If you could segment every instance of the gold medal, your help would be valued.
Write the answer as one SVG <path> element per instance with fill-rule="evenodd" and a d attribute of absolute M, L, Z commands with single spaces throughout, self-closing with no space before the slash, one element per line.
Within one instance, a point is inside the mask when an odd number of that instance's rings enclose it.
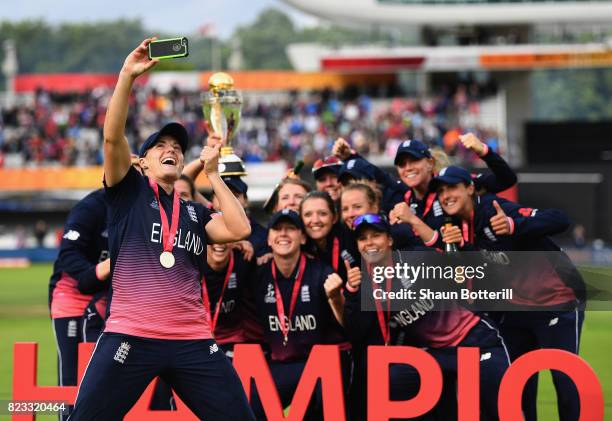
<path fill-rule="evenodd" d="M 175 262 L 175 258 L 172 253 L 168 251 L 164 251 L 160 256 L 160 261 L 161 265 L 165 268 L 170 268 L 174 266 Z"/>

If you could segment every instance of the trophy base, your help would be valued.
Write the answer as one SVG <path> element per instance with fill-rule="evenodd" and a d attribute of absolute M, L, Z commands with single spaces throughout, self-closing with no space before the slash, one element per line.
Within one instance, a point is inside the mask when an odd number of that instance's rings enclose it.
<path fill-rule="evenodd" d="M 244 164 L 240 158 L 233 154 L 231 155 L 222 156 L 219 160 L 218 171 L 221 176 L 246 176 L 247 174 L 245 169 Z"/>

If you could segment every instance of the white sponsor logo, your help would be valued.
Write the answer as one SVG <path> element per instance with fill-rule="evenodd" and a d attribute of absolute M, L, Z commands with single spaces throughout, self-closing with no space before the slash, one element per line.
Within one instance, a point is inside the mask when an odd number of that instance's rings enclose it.
<path fill-rule="evenodd" d="M 67 337 L 76 337 L 77 335 L 77 321 L 75 320 L 70 320 L 68 324 L 67 333 Z"/>
<path fill-rule="evenodd" d="M 446 167 L 442 169 L 441 170 L 438 175 L 440 176 L 444 176 L 448 168 L 449 167 Z"/>
<path fill-rule="evenodd" d="M 73 241 L 77 240 L 80 236 L 80 233 L 77 231 L 73 230 L 69 230 L 68 232 L 64 234 L 63 238 L 69 240 Z"/>
<path fill-rule="evenodd" d="M 233 271 L 229 277 L 227 289 L 235 289 L 237 286 L 237 282 L 236 275 Z"/>
<path fill-rule="evenodd" d="M 217 344 L 216 343 L 214 344 L 209 347 L 209 353 L 212 354 L 218 351 L 219 349 Z"/>
<path fill-rule="evenodd" d="M 267 292 L 265 298 L 264 297 L 264 302 L 269 304 L 272 303 L 276 303 L 276 301 L 274 287 L 272 284 L 273 283 L 269 283 L 267 288 Z"/>
<path fill-rule="evenodd" d="M 481 361 L 485 361 L 490 359 L 491 357 L 491 353 L 489 352 L 482 354 L 480 360 Z"/>
<path fill-rule="evenodd" d="M 124 363 L 126 359 L 131 348 L 130 344 L 126 342 L 122 342 L 118 349 L 117 350 L 114 357 L 114 360 L 122 364 Z"/>
<path fill-rule="evenodd" d="M 557 324 L 559 319 L 558 318 L 554 318 L 552 319 L 551 319 L 549 323 L 549 327 L 552 326 L 556 325 Z"/>
<path fill-rule="evenodd" d="M 104 238 L 108 238 L 108 229 L 105 229 L 101 234 L 102 237 Z"/>
<path fill-rule="evenodd" d="M 407 140 L 403 142 L 402 147 L 409 147 L 411 143 L 411 140 Z"/>
<path fill-rule="evenodd" d="M 198 221 L 194 206 L 190 205 L 187 205 L 186 207 L 188 211 L 190 217 L 192 221 L 197 223 Z"/>
<path fill-rule="evenodd" d="M 309 286 L 307 285 L 303 285 L 301 288 L 301 301 L 304 302 L 310 302 L 310 295 Z"/>
<path fill-rule="evenodd" d="M 347 165 L 347 169 L 349 169 L 349 170 L 353 168 L 355 164 L 355 160 L 353 159 L 352 159 L 348 161 Z"/>

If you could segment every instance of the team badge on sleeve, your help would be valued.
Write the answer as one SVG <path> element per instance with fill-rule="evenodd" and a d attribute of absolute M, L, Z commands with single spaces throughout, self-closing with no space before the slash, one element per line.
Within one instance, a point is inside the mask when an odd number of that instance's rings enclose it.
<path fill-rule="evenodd" d="M 64 234 L 63 238 L 71 241 L 75 241 L 80 237 L 80 233 L 77 231 L 73 230 L 69 230 L 68 232 Z"/>

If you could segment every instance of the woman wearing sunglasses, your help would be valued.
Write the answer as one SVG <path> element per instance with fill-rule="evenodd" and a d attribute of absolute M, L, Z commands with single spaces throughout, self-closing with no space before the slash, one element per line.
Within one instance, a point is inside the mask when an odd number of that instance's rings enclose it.
<path fill-rule="evenodd" d="M 436 302 L 426 299 L 395 301 L 393 311 L 390 300 L 374 299 L 372 293 L 375 288 L 389 291 L 407 287 L 405 281 L 395 277 L 377 280 L 378 267 L 384 268 L 407 263 L 406 256 L 394 250 L 390 226 L 383 215 L 366 214 L 356 218 L 353 223 L 359 251 L 365 266 L 365 272 L 351 269 L 345 292 L 345 307 L 344 316 L 346 331 L 354 346 L 383 345 L 388 346 L 401 345 L 424 347 L 438 361 L 446 377 L 457 378 L 457 346 L 479 347 L 481 354 L 481 382 L 480 386 L 482 419 L 497 419 L 497 393 L 502 376 L 509 365 L 509 357 L 499 333 L 490 322 L 461 307 L 454 301 Z M 393 365 L 389 368 L 391 400 L 403 400 L 412 398 L 419 390 L 419 376 L 411 366 Z M 446 419 L 443 407 L 447 402 L 442 403 L 427 416 L 437 419 Z M 366 354 L 358 366 L 365 371 Z M 376 311 L 362 311 L 363 306 L 370 306 Z M 364 299 L 371 302 L 364 303 Z"/>

